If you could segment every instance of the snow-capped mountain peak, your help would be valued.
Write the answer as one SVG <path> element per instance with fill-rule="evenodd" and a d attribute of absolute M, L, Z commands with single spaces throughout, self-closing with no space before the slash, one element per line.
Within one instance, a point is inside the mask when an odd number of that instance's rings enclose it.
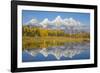
<path fill-rule="evenodd" d="M 41 22 L 34 18 L 29 21 L 26 25 L 33 26 L 37 26 L 38 27 L 39 26 L 45 28 L 56 29 L 60 29 L 68 31 L 72 29 L 73 27 L 73 29 L 81 31 L 81 30 L 84 31 L 82 30 L 90 31 L 86 29 L 90 29 L 89 28 L 89 26 L 85 25 L 79 21 L 73 18 L 73 17 L 62 19 L 61 16 L 56 16 L 55 19 L 54 18 L 51 22 L 48 18 L 44 18 Z M 87 26 L 88 28 L 86 28 Z"/>
<path fill-rule="evenodd" d="M 31 24 L 37 24 L 38 23 L 37 19 L 32 19 L 28 22 Z"/>
<path fill-rule="evenodd" d="M 58 16 L 51 22 L 57 26 L 61 25 L 63 23 L 63 19 L 59 16 Z"/>
<path fill-rule="evenodd" d="M 64 19 L 64 25 L 69 26 L 79 26 L 78 22 L 79 24 L 79 22 L 71 17 L 72 18 L 68 18 Z"/>
<path fill-rule="evenodd" d="M 45 25 L 50 23 L 51 22 L 47 19 L 49 18 L 45 18 L 40 24 L 44 25 L 43 24 Z"/>
<path fill-rule="evenodd" d="M 50 23 L 51 22 L 47 19 L 49 18 L 45 18 L 41 23 L 40 21 L 40 25 L 44 26 L 42 27 L 47 27 Z"/>
<path fill-rule="evenodd" d="M 32 19 L 26 23 L 26 25 L 31 26 L 39 26 L 38 23 L 39 23 L 37 19 L 34 18 Z"/>

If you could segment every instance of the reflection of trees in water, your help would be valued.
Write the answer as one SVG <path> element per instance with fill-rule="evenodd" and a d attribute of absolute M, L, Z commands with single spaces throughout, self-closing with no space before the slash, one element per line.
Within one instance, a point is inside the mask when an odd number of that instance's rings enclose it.
<path fill-rule="evenodd" d="M 60 46 L 65 44 L 65 41 L 54 40 L 50 39 L 52 40 L 48 40 L 38 39 L 40 40 L 36 39 L 38 40 L 33 40 L 33 42 L 28 41 L 30 42 L 25 42 L 27 43 L 23 45 L 24 50 L 25 49 L 28 48 L 32 49 L 30 48 L 46 48 L 54 46 Z M 24 42 L 23 41 L 23 43 L 24 43 Z"/>
<path fill-rule="evenodd" d="M 90 45 L 91 44 L 85 42 L 83 43 L 65 43 L 64 45 L 60 46 L 54 46 L 46 48 L 39 48 L 27 49 L 23 50 L 33 56 L 35 56 L 39 54 L 40 53 L 45 57 L 46 57 L 50 54 L 56 57 L 56 59 L 60 60 L 59 59 L 63 56 L 66 57 L 71 58 L 76 55 L 81 53 L 82 52 L 83 52 L 88 49 L 89 49 Z"/>
<path fill-rule="evenodd" d="M 83 43 L 85 42 L 83 41 L 88 42 L 90 41 L 87 41 L 84 39 L 79 38 L 81 39 L 73 39 L 67 38 L 69 39 L 58 38 L 60 39 L 52 38 L 54 39 L 48 38 L 43 39 L 45 38 L 36 38 L 34 39 L 29 39 L 31 40 L 28 39 L 24 40 L 23 45 L 23 49 L 27 49 L 28 47 L 28 49 L 37 48 L 45 48 L 57 46 L 62 46 L 66 44 L 67 45 L 78 45 L 74 43 L 78 43 L 80 44 L 82 42 Z M 72 44 L 69 44 L 70 43 Z M 80 43 L 79 43 L 79 42 L 80 42 Z"/>

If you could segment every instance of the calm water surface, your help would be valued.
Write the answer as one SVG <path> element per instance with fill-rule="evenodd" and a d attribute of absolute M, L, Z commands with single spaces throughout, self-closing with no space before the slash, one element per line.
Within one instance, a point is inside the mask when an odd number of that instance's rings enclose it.
<path fill-rule="evenodd" d="M 90 57 L 90 46 L 89 42 L 83 42 L 79 43 L 73 42 L 75 43 L 53 43 L 51 46 L 49 42 L 49 46 L 47 43 L 44 43 L 44 46 L 40 47 L 39 45 L 37 49 L 36 47 L 38 46 L 36 44 L 35 48 L 25 48 L 22 52 L 22 61 L 25 62 L 30 62 L 45 61 L 53 61 L 68 60 L 78 60 L 89 59 Z"/>

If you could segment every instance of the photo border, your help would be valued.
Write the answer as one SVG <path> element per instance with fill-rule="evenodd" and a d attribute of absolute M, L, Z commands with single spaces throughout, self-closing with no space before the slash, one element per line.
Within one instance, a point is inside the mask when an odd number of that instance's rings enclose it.
<path fill-rule="evenodd" d="M 95 5 L 87 5 L 73 4 L 69 4 L 55 3 L 40 2 L 26 1 L 11 1 L 11 72 L 18 72 L 31 71 L 35 71 L 50 70 L 65 69 L 81 68 L 96 67 L 97 67 L 97 6 Z M 94 49 L 95 47 L 94 52 L 94 64 L 87 64 L 73 65 L 67 65 L 53 66 L 39 67 L 34 67 L 20 68 L 16 67 L 18 66 L 17 61 L 17 47 L 18 49 L 17 44 L 18 46 L 17 41 L 18 43 L 17 30 L 18 30 L 17 23 L 18 19 L 17 21 L 17 14 L 18 16 L 17 11 L 17 9 L 18 5 L 22 5 L 35 6 L 39 6 L 52 7 L 56 7 L 67 8 L 71 8 L 86 9 L 93 9 L 94 11 L 94 33 L 95 31 L 94 36 Z"/>

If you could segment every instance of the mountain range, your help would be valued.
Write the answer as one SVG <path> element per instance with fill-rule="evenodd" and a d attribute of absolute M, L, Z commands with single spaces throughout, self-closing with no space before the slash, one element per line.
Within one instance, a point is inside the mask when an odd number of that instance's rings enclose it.
<path fill-rule="evenodd" d="M 54 20 L 50 21 L 48 18 L 44 18 L 43 21 L 38 21 L 38 20 L 34 18 L 27 22 L 25 25 L 31 26 L 35 26 L 45 28 L 46 28 L 50 29 L 48 28 L 53 29 L 57 29 L 70 30 L 70 29 L 73 30 L 71 29 L 78 30 L 84 31 L 82 30 L 89 32 L 90 30 L 89 25 L 87 25 L 87 26 L 80 22 L 81 21 L 75 20 L 76 19 L 69 17 L 71 18 L 68 18 L 62 19 L 61 16 L 57 16 Z"/>

